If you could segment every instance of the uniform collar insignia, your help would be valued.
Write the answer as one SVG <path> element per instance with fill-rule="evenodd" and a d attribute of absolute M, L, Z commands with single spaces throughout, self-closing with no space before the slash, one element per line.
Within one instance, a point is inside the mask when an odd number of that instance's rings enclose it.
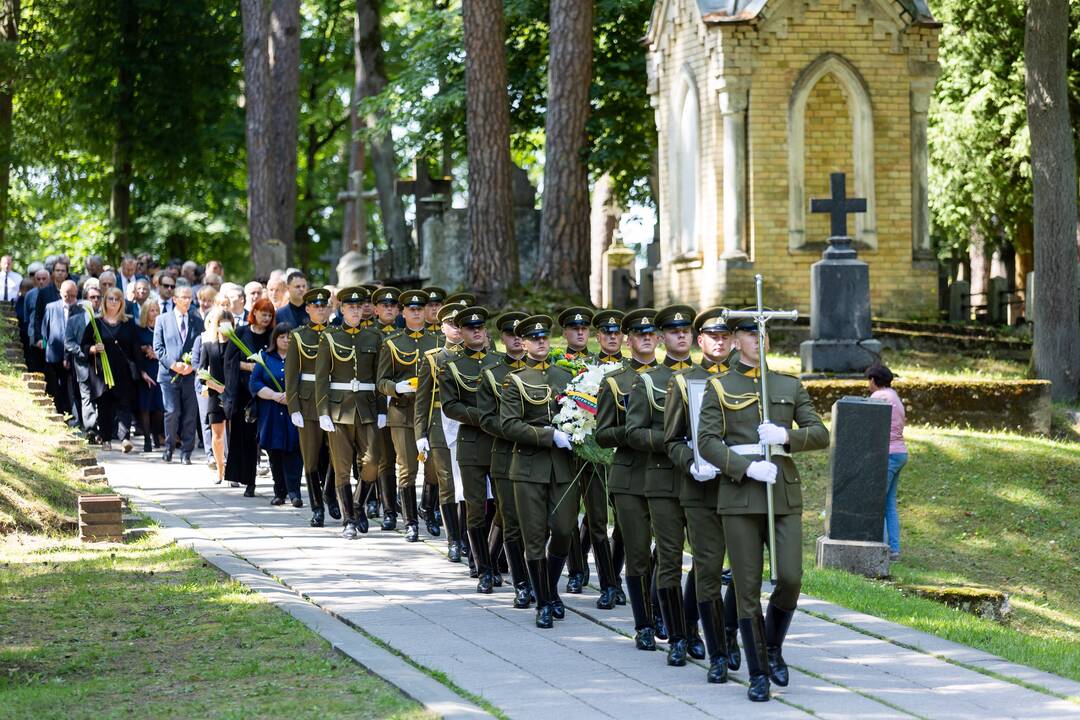
<path fill-rule="evenodd" d="M 622 356 L 617 354 L 616 355 L 602 354 L 599 357 L 600 362 L 605 363 L 618 363 L 623 360 Z"/>
<path fill-rule="evenodd" d="M 381 326 L 381 332 L 386 333 L 392 332 L 396 330 L 395 326 L 391 324 Z"/>
<path fill-rule="evenodd" d="M 486 355 L 486 352 L 483 350 L 477 350 L 479 351 L 472 352 L 468 354 L 468 358 L 479 360 L 483 359 Z"/>
<path fill-rule="evenodd" d="M 665 358 L 664 364 L 674 371 L 682 370 L 691 367 L 691 363 L 687 360 L 676 360 L 672 358 Z"/>
<path fill-rule="evenodd" d="M 525 361 L 522 359 L 514 360 L 508 357 L 508 364 L 510 368 L 515 369 L 525 367 Z"/>
<path fill-rule="evenodd" d="M 345 326 L 343 329 L 347 334 L 354 335 L 359 333 L 363 329 L 359 327 L 353 327 Z"/>
<path fill-rule="evenodd" d="M 310 326 L 313 330 L 317 331 L 321 331 L 325 329 L 326 325 L 319 323 L 315 323 L 317 324 L 311 324 Z"/>
<path fill-rule="evenodd" d="M 534 360 L 531 358 L 526 359 L 526 365 L 531 368 L 537 370 L 545 370 L 549 368 L 550 364 L 545 360 Z"/>
<path fill-rule="evenodd" d="M 423 329 L 418 331 L 411 331 L 407 333 L 410 338 L 417 339 L 423 337 L 424 333 Z"/>

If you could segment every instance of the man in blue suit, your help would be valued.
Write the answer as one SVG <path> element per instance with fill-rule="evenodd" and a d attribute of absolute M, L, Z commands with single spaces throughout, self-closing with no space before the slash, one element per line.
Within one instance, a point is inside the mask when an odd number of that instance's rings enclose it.
<path fill-rule="evenodd" d="M 96 442 L 97 409 L 92 399 L 89 383 L 90 356 L 83 352 L 81 342 L 87 323 L 87 313 L 79 307 L 69 316 L 65 336 L 65 350 L 71 368 L 78 401 L 73 403 L 80 412 L 79 416 L 82 428 L 91 442 Z M 89 302 L 95 314 L 100 310 L 101 293 L 97 278 L 91 277 L 84 281 L 83 292 L 85 300 Z"/>
<path fill-rule="evenodd" d="M 178 437 L 181 443 L 181 463 L 191 465 L 191 454 L 195 446 L 198 423 L 198 415 L 194 367 L 182 360 L 183 356 L 191 351 L 197 336 L 203 332 L 203 324 L 199 316 L 188 313 L 192 300 L 191 287 L 177 287 L 173 297 L 174 305 L 172 312 L 162 314 L 156 323 L 154 335 L 154 350 L 159 360 L 157 379 L 162 391 L 165 414 L 165 447 L 163 457 L 164 462 L 171 462 L 174 448 Z"/>
<path fill-rule="evenodd" d="M 45 357 L 45 376 L 48 392 L 52 396 L 57 413 L 63 415 L 68 414 L 77 419 L 78 413 L 73 406 L 71 386 L 70 365 L 65 353 L 65 338 L 68 321 L 72 315 L 81 310 L 77 304 L 78 288 L 73 280 L 64 280 L 59 289 L 60 299 L 45 305 L 41 331 L 41 339 Z"/>

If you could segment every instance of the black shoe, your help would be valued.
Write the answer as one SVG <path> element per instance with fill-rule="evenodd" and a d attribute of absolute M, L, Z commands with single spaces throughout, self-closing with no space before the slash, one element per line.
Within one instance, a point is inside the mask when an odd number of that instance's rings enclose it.
<path fill-rule="evenodd" d="M 534 590 L 537 605 L 535 623 L 538 628 L 549 629 L 553 627 L 553 614 L 550 602 L 550 577 L 547 559 L 541 560 L 526 560 L 527 573 L 531 581 L 531 585 Z"/>
<path fill-rule="evenodd" d="M 613 610 L 616 604 L 616 588 L 612 587 L 607 587 L 602 589 L 600 594 L 595 604 L 598 609 L 607 610 Z"/>
<path fill-rule="evenodd" d="M 656 638 L 660 640 L 667 640 L 669 636 L 667 628 L 662 615 L 658 614 L 656 617 L 654 626 Z"/>
<path fill-rule="evenodd" d="M 524 582 L 514 587 L 515 595 L 513 605 L 514 609 L 527 609 L 532 604 L 532 591 L 529 584 Z"/>
<path fill-rule="evenodd" d="M 396 513 L 390 512 L 386 512 L 383 516 L 381 527 L 382 531 L 391 531 L 396 530 L 397 524 L 397 520 Z"/>
<path fill-rule="evenodd" d="M 323 509 L 319 509 L 314 511 L 310 522 L 310 527 L 324 527 L 325 522 L 324 521 L 325 518 Z"/>
<path fill-rule="evenodd" d="M 453 563 L 461 563 L 461 545 L 455 540 L 448 541 L 448 551 L 447 556 L 449 561 Z"/>
<path fill-rule="evenodd" d="M 770 700 L 770 688 L 769 677 L 766 675 L 758 675 L 749 677 L 749 684 L 747 692 L 748 699 L 752 702 L 766 702 Z"/>
<path fill-rule="evenodd" d="M 655 651 L 657 647 L 654 636 L 654 629 L 651 627 L 646 627 L 637 631 L 635 635 L 635 643 L 638 650 L 647 651 Z"/>
<path fill-rule="evenodd" d="M 561 620 L 565 618 L 565 607 L 557 591 L 558 582 L 566 563 L 566 558 L 549 555 L 547 562 L 548 570 L 548 587 L 551 593 L 550 601 L 552 614 L 555 620 Z"/>
<path fill-rule="evenodd" d="M 740 670 L 742 656 L 738 641 L 738 633 L 737 628 L 727 628 L 727 640 L 726 663 L 730 670 L 735 671 Z"/>
<path fill-rule="evenodd" d="M 739 618 L 738 623 L 746 654 L 746 663 L 749 676 L 748 699 L 754 702 L 764 702 L 770 699 L 770 690 L 768 658 L 765 647 L 765 631 L 764 622 L 760 615 L 750 618 Z"/>
<path fill-rule="evenodd" d="M 190 454 L 186 453 L 181 453 L 181 463 L 184 465 L 192 465 Z"/>
<path fill-rule="evenodd" d="M 781 687 L 787 687 L 789 680 L 788 668 L 782 656 L 782 646 L 794 615 L 794 610 L 783 610 L 769 602 L 765 617 L 765 636 L 770 678 L 776 684 Z"/>
<path fill-rule="evenodd" d="M 706 649 L 704 641 L 695 627 L 690 629 L 687 644 L 687 651 L 690 657 L 698 660 L 702 660 L 706 658 Z"/>
<path fill-rule="evenodd" d="M 405 540 L 410 543 L 419 541 L 419 534 L 418 525 L 414 523 L 406 524 L 405 533 Z"/>
<path fill-rule="evenodd" d="M 357 531 L 361 534 L 367 534 L 369 530 L 369 522 L 364 512 L 360 512 L 357 516 L 357 520 L 355 524 Z"/>
<path fill-rule="evenodd" d="M 292 506 L 295 508 L 301 508 L 305 506 L 301 498 L 297 497 L 293 497 L 291 501 Z"/>
<path fill-rule="evenodd" d="M 274 506 L 281 506 L 285 504 L 285 499 L 280 497 L 275 497 L 271 500 L 270 504 Z"/>
<path fill-rule="evenodd" d="M 479 581 L 477 587 L 477 593 L 490 594 L 493 592 L 494 582 L 493 572 L 489 569 L 479 575 Z"/>
<path fill-rule="evenodd" d="M 707 675 L 707 682 L 717 684 L 726 683 L 728 680 L 728 668 L 724 659 L 722 657 L 711 660 Z"/>
<path fill-rule="evenodd" d="M 255 497 L 255 485 L 247 485 L 243 493 L 243 497 Z"/>
<path fill-rule="evenodd" d="M 148 453 L 152 452 L 153 447 L 151 438 L 148 436 L 144 437 L 144 441 L 143 452 Z"/>
<path fill-rule="evenodd" d="M 780 648 L 767 647 L 767 652 L 769 667 L 769 676 L 772 682 L 781 687 L 786 687 L 789 683 L 789 672 Z"/>
<path fill-rule="evenodd" d="M 686 665 L 687 649 L 687 641 L 683 638 L 678 638 L 670 641 L 667 654 L 667 664 L 670 666 L 681 667 Z"/>
<path fill-rule="evenodd" d="M 434 513 L 428 512 L 426 515 L 426 529 L 429 535 L 436 537 L 441 536 L 441 528 L 439 524 L 435 522 Z"/>
<path fill-rule="evenodd" d="M 581 594 L 583 587 L 583 573 L 571 573 L 566 584 L 566 592 L 573 594 Z"/>
<path fill-rule="evenodd" d="M 162 457 L 163 462 L 171 463 L 173 456 L 173 451 L 170 449 L 168 449 L 163 452 Z"/>
<path fill-rule="evenodd" d="M 377 500 L 373 499 L 369 499 L 367 503 L 366 513 L 368 518 L 372 519 L 379 517 L 379 509 Z"/>
<path fill-rule="evenodd" d="M 553 615 L 552 606 L 548 604 L 537 605 L 536 611 L 535 624 L 537 628 L 545 629 L 549 629 L 553 627 Z"/>
<path fill-rule="evenodd" d="M 332 519 L 337 520 L 341 520 L 341 514 L 339 506 L 335 505 L 329 505 L 328 512 Z"/>
<path fill-rule="evenodd" d="M 624 590 L 621 585 L 615 589 L 616 596 L 615 601 L 616 605 L 623 606 L 627 605 L 627 598 L 626 594 Z"/>

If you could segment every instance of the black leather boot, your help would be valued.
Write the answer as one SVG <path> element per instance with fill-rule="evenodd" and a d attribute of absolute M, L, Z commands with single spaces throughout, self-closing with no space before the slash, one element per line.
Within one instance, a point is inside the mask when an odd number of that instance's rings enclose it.
<path fill-rule="evenodd" d="M 565 607 L 557 591 L 558 582 L 566 563 L 566 558 L 549 555 L 548 559 L 549 581 L 548 592 L 549 592 L 552 615 L 556 620 L 561 620 L 565 618 Z"/>
<path fill-rule="evenodd" d="M 667 665 L 679 667 L 686 665 L 687 647 L 686 627 L 682 601 L 682 590 L 680 586 L 671 587 L 658 589 L 661 612 L 665 619 L 669 636 L 669 643 L 667 657 Z"/>
<path fill-rule="evenodd" d="M 310 522 L 310 527 L 324 527 L 325 523 L 325 515 L 322 509 L 314 510 Z"/>
<path fill-rule="evenodd" d="M 446 524 L 448 549 L 447 556 L 450 562 L 457 563 L 461 563 L 461 548 L 459 540 L 459 529 L 457 523 L 458 519 L 456 511 L 456 506 L 452 504 L 443 506 L 443 516 Z"/>
<path fill-rule="evenodd" d="M 507 541 L 505 545 L 507 560 L 514 587 L 515 595 L 512 607 L 519 609 L 527 609 L 531 604 L 532 600 L 531 596 L 532 590 L 522 548 L 519 542 Z"/>
<path fill-rule="evenodd" d="M 607 610 L 614 609 L 617 602 L 617 595 L 618 589 L 611 557 L 610 547 L 607 541 L 593 547 L 601 588 L 601 592 L 595 604 L 598 609 Z"/>
<path fill-rule="evenodd" d="M 730 670 L 735 671 L 741 667 L 741 654 L 738 641 L 739 630 L 737 610 L 737 598 L 731 576 L 730 568 L 723 573 L 723 584 L 728 586 L 724 596 L 723 606 L 724 614 L 724 621 L 727 638 L 727 663 Z"/>
<path fill-rule="evenodd" d="M 770 677 L 772 681 L 781 687 L 786 687 L 789 682 L 789 675 L 788 668 L 782 656 L 782 646 L 794 615 L 794 610 L 783 610 L 770 602 L 767 607 L 765 622 L 765 635 Z"/>
<path fill-rule="evenodd" d="M 351 489 L 348 484 L 334 488 L 335 489 L 342 516 L 342 526 L 352 523 L 355 527 L 356 520 Z"/>
<path fill-rule="evenodd" d="M 471 545 L 474 549 L 475 560 L 478 572 L 478 578 L 477 593 L 492 594 L 494 581 L 492 566 L 483 528 L 470 528 L 468 532 Z"/>
<path fill-rule="evenodd" d="M 726 630 L 724 623 L 722 601 L 702 601 L 698 605 L 698 610 L 709 661 L 709 668 L 707 674 L 707 683 L 725 683 L 728 679 L 728 668 L 726 654 L 727 643 Z"/>
<path fill-rule="evenodd" d="M 391 472 L 379 478 L 380 486 L 380 493 L 383 503 L 383 513 L 381 527 L 382 531 L 391 531 L 396 530 L 397 524 L 397 514 L 396 510 L 398 500 L 397 495 L 396 478 Z"/>
<path fill-rule="evenodd" d="M 488 553 L 491 563 L 493 578 L 493 585 L 497 588 L 503 586 L 503 572 L 508 572 L 508 567 L 506 563 L 504 549 L 504 544 L 502 540 L 502 529 L 496 524 L 492 524 L 486 535 Z"/>
<path fill-rule="evenodd" d="M 627 595 L 632 609 L 636 631 L 635 640 L 637 649 L 645 651 L 653 651 L 657 649 L 654 637 L 654 619 L 652 615 L 651 608 L 646 598 L 647 580 L 642 576 L 631 576 L 626 577 L 627 585 Z"/>
<path fill-rule="evenodd" d="M 526 565 L 528 574 L 531 580 L 537 602 L 535 623 L 537 628 L 548 629 L 553 628 L 553 619 L 548 584 L 549 572 L 546 560 L 527 560 Z"/>
<path fill-rule="evenodd" d="M 468 527 L 467 520 L 466 502 L 460 501 L 457 505 L 457 520 L 459 531 L 458 541 L 461 548 L 461 553 L 463 557 L 469 557 L 471 553 L 467 535 L 463 530 Z M 476 577 L 474 574 L 472 577 Z"/>
<path fill-rule="evenodd" d="M 585 563 L 578 533 L 579 528 L 575 527 L 574 531 L 571 535 L 571 544 L 569 554 L 567 559 L 569 567 L 568 579 L 565 588 L 566 592 L 573 594 L 579 594 L 583 591 L 585 572 Z"/>
<path fill-rule="evenodd" d="M 685 581 L 683 597 L 683 608 L 687 633 L 687 651 L 690 657 L 699 660 L 706 659 L 706 649 L 698 628 L 699 617 L 695 575 L 693 565 Z"/>
<path fill-rule="evenodd" d="M 768 661 L 765 644 L 764 622 L 760 614 L 752 618 L 739 618 L 739 625 L 743 646 L 746 650 L 746 662 L 749 674 L 749 686 L 747 692 L 748 699 L 754 702 L 764 702 L 770 699 L 770 685 L 768 671 Z"/>
<path fill-rule="evenodd" d="M 435 509 L 437 498 L 437 486 L 430 483 L 425 483 L 423 487 L 421 508 L 422 506 L 427 532 L 432 536 L 437 537 L 441 535 L 441 524 L 438 519 Z"/>
<path fill-rule="evenodd" d="M 322 485 L 322 494 L 326 511 L 333 519 L 338 520 L 341 518 L 341 514 L 335 488 L 333 477 L 331 473 L 326 473 L 318 472 Z"/>
<path fill-rule="evenodd" d="M 419 524 L 417 500 L 414 488 L 407 488 L 402 495 L 402 499 L 405 521 L 405 540 L 408 542 L 415 542 L 419 541 L 419 532 L 418 528 Z"/>

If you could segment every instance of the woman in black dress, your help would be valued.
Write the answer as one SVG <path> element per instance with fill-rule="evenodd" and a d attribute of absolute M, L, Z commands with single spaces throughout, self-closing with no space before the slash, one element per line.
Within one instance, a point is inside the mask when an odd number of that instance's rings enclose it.
<path fill-rule="evenodd" d="M 101 314 L 95 320 L 103 342 L 97 343 L 92 326 L 88 323 L 82 337 L 81 350 L 91 360 L 89 382 L 91 397 L 98 408 L 98 431 L 105 450 L 111 450 L 111 440 L 118 437 L 125 453 L 131 452 L 133 446 L 129 437 L 136 386 L 136 379 L 140 377 L 135 364 L 138 351 L 137 329 L 125 310 L 125 299 L 121 290 L 113 286 L 104 295 Z M 108 359 L 114 383 L 110 389 L 105 382 L 102 359 L 103 354 Z M 144 371 L 140 376 L 144 382 L 150 378 Z"/>
<path fill-rule="evenodd" d="M 251 372 L 256 364 L 247 359 L 235 344 L 228 342 L 225 348 L 224 361 L 224 376 L 225 392 L 223 396 L 224 410 L 229 421 L 228 438 L 228 461 L 224 478 L 234 485 L 244 485 L 244 496 L 253 497 L 259 453 L 256 407 L 248 386 Z M 268 346 L 275 313 L 273 305 L 268 299 L 258 299 L 248 314 L 248 324 L 237 332 L 238 337 L 252 353 L 258 353 Z"/>
<path fill-rule="evenodd" d="M 230 312 L 219 307 L 215 307 L 207 314 L 204 332 L 196 339 L 192 353 L 193 364 L 199 369 L 201 383 L 207 398 L 207 421 L 210 427 L 213 454 L 216 461 L 217 480 L 215 484 L 220 484 L 224 478 L 226 462 L 225 447 L 226 416 L 222 400 L 225 388 L 224 381 L 224 361 L 225 345 L 230 343 L 221 333 L 232 328 L 233 317 Z M 205 377 L 203 373 L 208 373 L 210 377 Z"/>
<path fill-rule="evenodd" d="M 153 348 L 153 337 L 157 319 L 160 313 L 160 307 L 156 299 L 150 298 L 141 303 L 137 326 L 138 350 L 136 357 L 136 365 L 143 375 L 138 384 L 138 408 L 140 422 L 144 436 L 144 452 L 149 453 L 161 445 L 163 433 L 163 401 L 160 387 L 154 379 L 159 365 L 157 356 Z"/>

